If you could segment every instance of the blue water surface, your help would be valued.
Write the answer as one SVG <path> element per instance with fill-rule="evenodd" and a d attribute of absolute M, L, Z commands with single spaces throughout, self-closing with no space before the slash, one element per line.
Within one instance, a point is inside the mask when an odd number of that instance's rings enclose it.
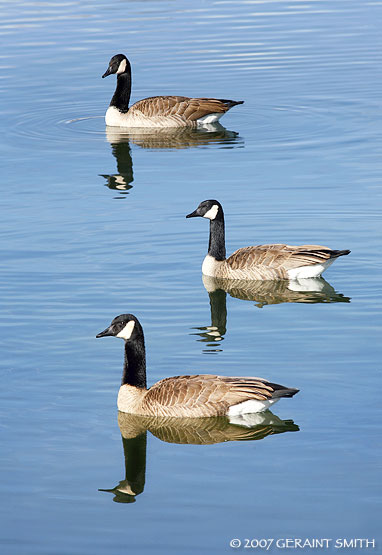
<path fill-rule="evenodd" d="M 180 1 L 60 0 L 35 2 L 1 1 L 1 144 L 3 153 L 1 239 L 1 332 L 2 352 L 0 401 L 1 457 L 0 551 L 6 555 L 207 554 L 245 551 L 229 548 L 231 538 L 348 538 L 375 538 L 376 549 L 341 549 L 342 553 L 381 552 L 381 461 L 380 440 L 382 119 L 381 2 L 347 0 L 283 1 Z M 189 373 L 260 376 L 301 390 L 295 398 L 282 400 L 274 409 L 275 419 L 259 425 L 254 436 L 245 438 L 236 429 L 195 430 L 202 444 L 195 444 L 193 433 L 173 429 L 135 433 L 119 427 L 116 400 L 123 360 L 122 343 L 112 339 L 94 340 L 115 315 L 125 312 L 136 313 L 145 329 L 149 385 L 167 376 Z M 201 263 L 207 249 L 208 226 L 205 220 L 185 220 L 185 216 L 206 198 L 218 198 L 225 210 L 228 254 L 242 246 L 265 243 L 320 244 L 353 251 L 328 269 L 321 291 L 207 291 L 201 277 Z M 161 136 L 106 130 L 103 117 L 115 87 L 115 78 L 101 79 L 111 56 L 121 51 L 130 58 L 133 70 L 133 101 L 157 94 L 179 94 L 245 100 L 221 119 L 226 130 Z M 326 552 L 340 552 L 332 545 Z"/>

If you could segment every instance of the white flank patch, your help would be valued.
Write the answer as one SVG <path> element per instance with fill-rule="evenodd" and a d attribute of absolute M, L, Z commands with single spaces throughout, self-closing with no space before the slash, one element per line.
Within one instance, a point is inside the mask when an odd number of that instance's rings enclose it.
<path fill-rule="evenodd" d="M 302 281 L 294 280 L 288 283 L 288 289 L 296 292 L 319 292 L 323 290 L 326 282 L 319 278 L 307 278 Z"/>
<path fill-rule="evenodd" d="M 116 337 L 121 338 L 125 340 L 127 340 L 130 338 L 133 331 L 135 325 L 135 321 L 134 320 L 130 320 L 125 326 L 116 336 Z"/>
<path fill-rule="evenodd" d="M 117 75 L 125 72 L 126 68 L 126 61 L 125 59 L 121 61 L 117 71 Z"/>
<path fill-rule="evenodd" d="M 270 419 L 268 415 L 269 413 L 265 415 L 261 413 L 245 413 L 247 414 L 242 414 L 229 417 L 230 424 L 238 425 L 239 426 L 251 428 L 257 426 L 265 424 L 265 425 L 269 425 L 269 421 Z"/>
<path fill-rule="evenodd" d="M 317 264 L 306 266 L 304 266 L 290 270 L 288 270 L 288 276 L 290 280 L 297 279 L 302 279 L 319 277 L 334 261 L 336 259 L 331 259 L 321 264 Z"/>
<path fill-rule="evenodd" d="M 202 267 L 202 273 L 205 275 L 214 277 L 215 275 L 216 277 L 217 270 L 221 262 L 218 261 L 213 257 L 207 254 L 203 262 Z"/>
<path fill-rule="evenodd" d="M 278 401 L 279 399 L 261 401 L 252 399 L 251 400 L 245 401 L 241 403 L 231 406 L 228 411 L 227 416 L 236 416 L 249 413 L 255 413 L 264 411 L 268 409 L 272 405 Z"/>
<path fill-rule="evenodd" d="M 203 217 L 208 219 L 213 220 L 215 219 L 219 209 L 219 206 L 217 205 L 213 205 L 210 210 L 209 210 L 205 213 Z"/>
<path fill-rule="evenodd" d="M 197 120 L 197 124 L 200 125 L 209 124 L 218 122 L 220 118 L 225 114 L 223 113 L 211 113 Z"/>

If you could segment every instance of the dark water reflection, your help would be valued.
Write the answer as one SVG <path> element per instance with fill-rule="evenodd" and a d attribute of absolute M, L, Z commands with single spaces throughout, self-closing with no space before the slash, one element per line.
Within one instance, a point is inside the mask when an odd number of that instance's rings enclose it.
<path fill-rule="evenodd" d="M 227 330 L 227 312 L 226 299 L 227 293 L 232 297 L 248 301 L 254 301 L 257 308 L 261 308 L 265 306 L 286 303 L 304 303 L 308 304 L 329 303 L 350 303 L 351 299 L 338 292 L 323 278 L 314 278 L 290 281 L 286 280 L 268 281 L 235 280 L 218 278 L 202 275 L 203 284 L 209 295 L 211 316 L 211 326 L 192 328 L 201 331 L 197 334 L 202 342 L 208 343 L 209 351 L 217 352 L 219 344 L 223 340 Z"/>
<path fill-rule="evenodd" d="M 202 127 L 193 129 L 185 127 L 181 128 L 133 128 L 127 129 L 112 127 L 106 127 L 106 137 L 109 143 L 113 145 L 116 143 L 129 142 L 145 149 L 184 149 L 196 147 L 201 147 L 214 144 L 227 148 L 235 148 L 244 146 L 244 141 L 237 132 L 228 130 L 219 123 L 205 125 Z"/>
<path fill-rule="evenodd" d="M 209 445 L 233 441 L 257 441 L 262 440 L 269 436 L 291 432 L 299 431 L 299 427 L 291 420 L 282 420 L 270 411 L 233 417 L 189 418 L 147 417 L 118 412 L 118 423 L 122 437 L 125 466 L 125 477 L 112 489 L 100 489 L 99 491 L 114 493 L 113 501 L 120 503 L 134 503 L 136 496 L 142 493 L 145 487 L 146 469 L 147 431 L 165 443 L 195 445 Z"/>
<path fill-rule="evenodd" d="M 113 142 L 110 141 L 113 156 L 115 157 L 117 166 L 117 173 L 113 174 L 100 174 L 106 181 L 105 185 L 111 189 L 126 193 L 130 189 L 134 186 L 130 185 L 134 181 L 133 170 L 133 164 L 129 140 L 124 138 L 117 141 L 115 136 L 113 138 Z"/>
<path fill-rule="evenodd" d="M 135 497 L 143 492 L 146 478 L 146 463 L 147 435 L 146 430 L 142 431 L 141 427 L 137 427 L 136 430 L 131 430 L 131 433 L 122 436 L 125 467 L 125 478 L 118 483 L 114 488 L 108 489 L 99 489 L 99 491 L 114 493 L 113 501 L 120 503 L 130 503 L 135 502 Z"/>
<path fill-rule="evenodd" d="M 111 189 L 120 191 L 124 195 L 131 187 L 134 180 L 131 144 L 135 145 L 145 149 L 185 149 L 199 147 L 204 147 L 208 145 L 216 145 L 221 148 L 236 148 L 244 146 L 244 142 L 237 132 L 227 130 L 220 123 L 206 125 L 201 128 L 192 129 L 186 128 L 173 128 L 157 129 L 143 128 L 125 129 L 110 127 L 106 127 L 106 138 L 112 149 L 112 153 L 116 160 L 117 168 L 117 173 L 111 174 L 99 174 L 106 179 L 105 185 Z"/>

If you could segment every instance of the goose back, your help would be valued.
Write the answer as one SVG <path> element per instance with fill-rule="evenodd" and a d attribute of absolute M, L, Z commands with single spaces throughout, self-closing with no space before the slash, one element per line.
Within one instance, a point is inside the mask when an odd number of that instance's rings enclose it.
<path fill-rule="evenodd" d="M 285 244 L 266 244 L 241 248 L 234 252 L 229 258 L 214 265 L 213 273 L 209 274 L 219 278 L 261 280 L 290 279 L 294 277 L 293 271 L 302 268 L 314 266 L 313 275 L 304 277 L 314 277 L 321 274 L 337 257 L 349 253 L 349 251 L 336 251 L 322 245 L 307 245 L 293 246 Z"/>
<path fill-rule="evenodd" d="M 260 378 L 248 377 L 229 377 L 213 375 L 186 375 L 167 378 L 156 383 L 148 390 L 140 390 L 128 385 L 121 386 L 118 398 L 118 407 L 120 411 L 149 416 L 205 417 L 226 415 L 231 407 L 247 401 L 274 402 L 283 396 L 287 397 L 295 394 L 299 390 L 287 388 Z"/>

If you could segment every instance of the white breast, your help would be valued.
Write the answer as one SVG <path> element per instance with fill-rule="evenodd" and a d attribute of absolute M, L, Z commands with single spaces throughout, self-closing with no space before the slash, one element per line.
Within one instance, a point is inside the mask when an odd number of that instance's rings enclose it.
<path fill-rule="evenodd" d="M 220 261 L 218 261 L 213 257 L 207 254 L 207 255 L 204 260 L 202 266 L 202 273 L 207 276 L 209 276 L 216 277 L 219 266 L 223 263 Z"/>
<path fill-rule="evenodd" d="M 142 398 L 143 391 L 135 387 L 125 384 L 120 387 L 118 395 L 117 404 L 118 410 L 122 412 L 130 413 L 135 414 L 139 414 L 139 409 Z"/>
<path fill-rule="evenodd" d="M 134 104 L 129 111 L 125 113 L 120 112 L 116 107 L 112 106 L 109 107 L 105 115 L 105 121 L 107 126 L 115 127 L 134 128 L 160 128 L 195 127 L 196 123 L 192 121 L 187 121 L 183 118 L 177 115 L 165 116 L 159 115 L 147 116 L 138 110 L 134 110 Z"/>
<path fill-rule="evenodd" d="M 121 113 L 116 107 L 112 106 L 110 106 L 107 110 L 106 114 L 105 115 L 105 121 L 106 125 L 110 126 L 119 127 L 123 127 L 127 126 L 126 122 L 127 118 L 127 113 Z"/>

